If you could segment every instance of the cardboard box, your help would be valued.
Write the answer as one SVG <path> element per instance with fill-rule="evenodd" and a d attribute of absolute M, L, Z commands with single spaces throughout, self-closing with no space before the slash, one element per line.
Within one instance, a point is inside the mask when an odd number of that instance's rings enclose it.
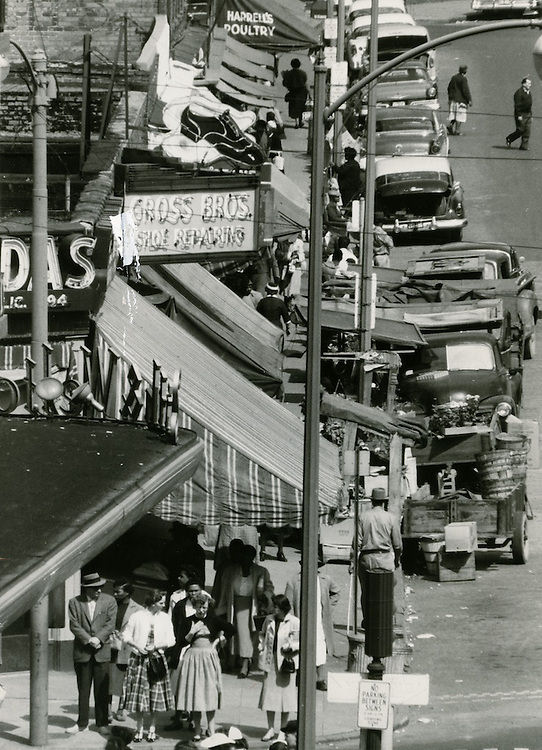
<path fill-rule="evenodd" d="M 475 555 L 474 551 L 469 553 L 465 552 L 453 552 L 439 551 L 437 559 L 437 577 L 440 582 L 446 582 L 475 580 L 476 576 L 475 561 Z"/>
<path fill-rule="evenodd" d="M 456 522 L 448 524 L 444 527 L 444 539 L 445 543 L 444 547 L 446 552 L 465 552 L 470 553 L 477 549 L 477 526 L 475 521 L 467 521 L 465 522 Z"/>

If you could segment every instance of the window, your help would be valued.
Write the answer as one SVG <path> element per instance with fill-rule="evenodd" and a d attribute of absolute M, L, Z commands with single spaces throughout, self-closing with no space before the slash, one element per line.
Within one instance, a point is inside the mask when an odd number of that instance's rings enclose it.
<path fill-rule="evenodd" d="M 495 360 L 493 350 L 489 344 L 475 342 L 463 344 L 452 344 L 446 346 L 446 362 L 448 371 L 481 370 L 495 370 Z"/>

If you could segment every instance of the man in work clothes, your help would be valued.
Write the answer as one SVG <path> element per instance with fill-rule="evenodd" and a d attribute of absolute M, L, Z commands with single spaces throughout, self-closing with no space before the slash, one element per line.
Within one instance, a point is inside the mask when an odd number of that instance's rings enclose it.
<path fill-rule="evenodd" d="M 514 92 L 514 116 L 516 125 L 516 129 L 506 137 L 506 144 L 509 148 L 513 142 L 521 137 L 521 142 L 519 150 L 528 150 L 528 146 L 530 134 L 532 117 L 532 99 L 531 90 L 532 82 L 528 77 L 524 77 L 521 83 L 521 87 Z"/>
<path fill-rule="evenodd" d="M 376 573 L 389 572 L 393 573 L 399 565 L 402 548 L 402 543 L 398 520 L 384 508 L 388 500 L 386 491 L 382 488 L 374 488 L 371 497 L 371 509 L 362 514 L 358 529 L 358 574 L 361 590 L 361 603 L 364 620 L 367 612 L 365 599 L 367 586 L 367 576 Z"/>
<path fill-rule="evenodd" d="M 110 637 L 116 627 L 117 605 L 113 597 L 102 593 L 101 588 L 107 582 L 97 573 L 90 573 L 81 577 L 81 594 L 71 599 L 68 605 L 70 628 L 75 637 L 74 644 L 74 667 L 77 679 L 78 695 L 78 722 L 66 730 L 69 735 L 87 730 L 89 721 L 89 703 L 91 686 L 94 682 L 94 698 L 96 726 L 100 734 L 108 735 L 109 677 L 111 654 Z"/>
<path fill-rule="evenodd" d="M 466 122 L 467 114 L 467 108 L 472 105 L 472 99 L 466 74 L 467 72 L 467 66 L 462 64 L 459 68 L 459 72 L 450 79 L 447 90 L 449 106 L 448 131 L 451 135 L 460 135 L 461 124 Z"/>

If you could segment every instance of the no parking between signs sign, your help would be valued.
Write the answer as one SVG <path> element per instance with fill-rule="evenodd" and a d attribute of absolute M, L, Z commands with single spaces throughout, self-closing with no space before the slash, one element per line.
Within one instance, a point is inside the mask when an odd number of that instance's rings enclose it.
<path fill-rule="evenodd" d="M 388 728 L 390 711 L 390 683 L 381 681 L 367 680 L 360 680 L 359 687 L 358 710 L 358 727 L 360 728 L 384 730 Z"/>

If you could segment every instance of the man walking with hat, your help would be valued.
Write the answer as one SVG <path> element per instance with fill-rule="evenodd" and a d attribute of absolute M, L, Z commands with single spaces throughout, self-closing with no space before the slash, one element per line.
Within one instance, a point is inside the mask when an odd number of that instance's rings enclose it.
<path fill-rule="evenodd" d="M 78 695 L 78 719 L 76 724 L 66 730 L 69 735 L 87 730 L 89 722 L 89 703 L 91 686 L 94 685 L 94 699 L 96 724 L 99 734 L 108 735 L 109 673 L 111 654 L 110 637 L 115 629 L 117 605 L 113 597 L 102 593 L 102 586 L 107 582 L 97 573 L 89 573 L 81 576 L 81 594 L 71 599 L 68 605 L 70 628 L 75 637 L 74 644 L 74 667 L 77 679 Z"/>
<path fill-rule="evenodd" d="M 451 135 L 460 135 L 461 124 L 466 122 L 467 116 L 467 108 L 472 105 L 472 99 L 466 74 L 467 72 L 467 65 L 460 65 L 458 73 L 451 77 L 448 86 L 448 100 L 449 104 L 448 131 Z"/>
<path fill-rule="evenodd" d="M 365 596 L 367 585 L 367 576 L 384 572 L 394 572 L 399 565 L 402 548 L 401 535 L 398 520 L 385 509 L 388 499 L 386 491 L 382 488 L 373 488 L 371 498 L 371 509 L 361 515 L 358 531 L 358 574 L 361 590 L 361 602 L 364 619 L 367 615 Z"/>

